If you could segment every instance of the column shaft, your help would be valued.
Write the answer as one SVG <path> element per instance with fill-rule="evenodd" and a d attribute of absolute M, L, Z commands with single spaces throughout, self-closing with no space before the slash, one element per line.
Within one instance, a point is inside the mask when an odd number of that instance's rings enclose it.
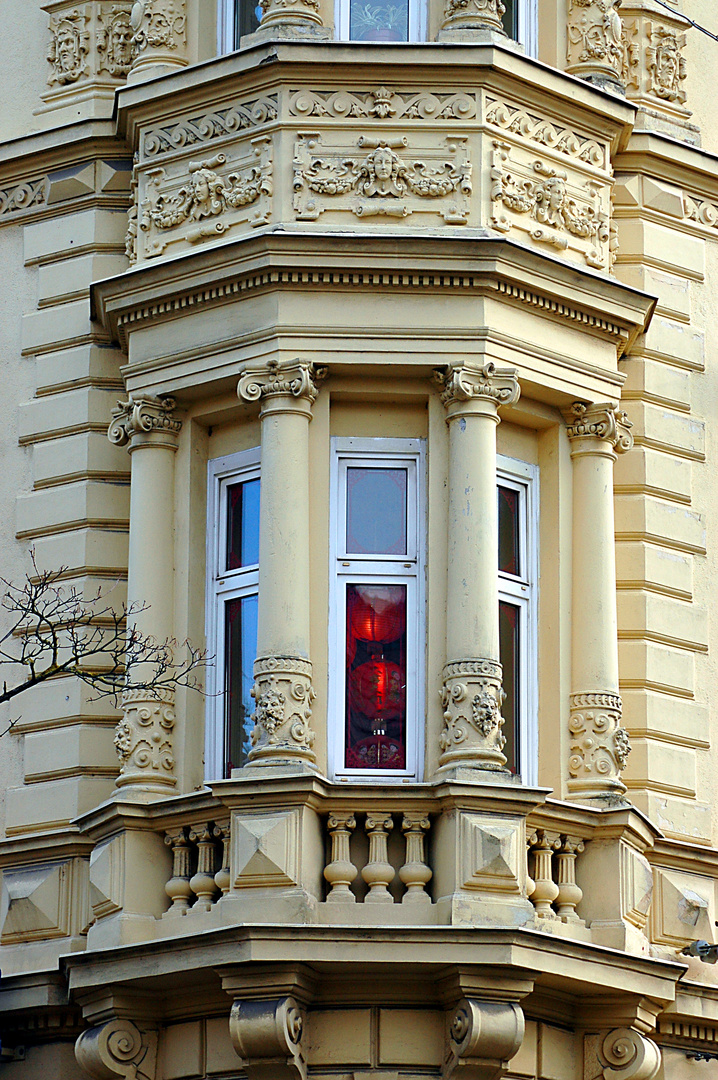
<path fill-rule="evenodd" d="M 447 661 L 443 674 L 444 729 L 441 736 L 440 768 L 467 766 L 500 771 L 506 763 L 502 750 L 505 740 L 501 732 L 502 675 L 499 657 L 498 596 L 498 524 L 496 482 L 496 433 L 499 405 L 514 403 L 520 394 L 514 369 L 497 370 L 490 364 L 481 369 L 464 365 L 441 377 L 449 427 L 449 528 L 447 598 Z"/>
<path fill-rule="evenodd" d="M 569 725 L 571 736 L 568 791 L 576 798 L 603 799 L 622 795 L 626 788 L 619 777 L 631 748 L 625 730 L 620 726 L 622 707 L 619 695 L 613 481 L 613 469 L 617 453 L 625 452 L 633 446 L 628 419 L 611 404 L 574 405 L 568 428 L 573 466 L 572 693 Z"/>
<path fill-rule="evenodd" d="M 252 693 L 256 703 L 249 765 L 268 765 L 296 762 L 314 765 L 311 707 L 314 696 L 310 656 L 309 567 L 309 453 L 308 430 L 312 406 L 317 394 L 315 379 L 321 374 L 310 364 L 298 360 L 286 362 L 271 361 L 262 367 L 246 366 L 238 385 L 238 396 L 247 401 L 259 401 L 262 435 L 260 522 L 260 548 L 257 657 L 254 667 L 255 684 Z"/>

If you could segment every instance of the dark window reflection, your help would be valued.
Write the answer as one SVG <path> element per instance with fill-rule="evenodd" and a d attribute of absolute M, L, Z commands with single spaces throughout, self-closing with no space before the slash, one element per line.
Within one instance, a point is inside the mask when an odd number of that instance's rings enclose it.
<path fill-rule="evenodd" d="M 519 502 L 519 493 L 511 488 L 498 486 L 499 549 L 499 571 L 519 576 L 521 572 L 520 559 Z"/>
<path fill-rule="evenodd" d="M 346 548 L 348 554 L 407 554 L 407 470 L 400 468 L 371 468 L 349 467 L 347 471 L 347 525 Z"/>
<path fill-rule="evenodd" d="M 227 495 L 228 518 L 227 523 L 227 537 L 226 570 L 232 570 L 255 565 L 259 563 L 259 515 L 260 479 L 253 480 L 232 485 L 228 488 Z"/>
<path fill-rule="evenodd" d="M 257 30 L 261 21 L 263 12 L 261 6 L 254 0 L 235 0 L 235 48 L 239 47 L 242 38 Z"/>
<path fill-rule="evenodd" d="M 225 765 L 225 777 L 229 776 L 232 769 L 242 767 L 246 762 L 251 746 L 250 738 L 253 726 L 251 719 L 254 708 L 251 692 L 253 681 L 253 666 L 256 655 L 257 635 L 257 595 L 252 595 L 231 600 L 226 603 L 225 635 L 226 705 L 225 722 L 226 726 L 225 743 L 227 758 Z"/>
<path fill-rule="evenodd" d="M 503 669 L 503 686 L 505 697 L 501 712 L 505 722 L 502 730 L 506 740 L 503 752 L 507 759 L 507 768 L 514 774 L 520 773 L 519 746 L 519 653 L 520 644 L 519 629 L 520 611 L 519 607 L 500 600 L 499 607 L 499 633 L 500 659 Z"/>
<path fill-rule="evenodd" d="M 345 707 L 346 735 L 345 767 L 352 769 L 403 770 L 406 766 L 406 616 L 407 590 L 405 585 L 380 585 L 348 584 L 347 590 L 346 702 Z"/>
<path fill-rule="evenodd" d="M 502 18 L 503 25 L 506 32 L 509 37 L 514 40 L 518 40 L 518 0 L 503 0 L 506 9 Z"/>

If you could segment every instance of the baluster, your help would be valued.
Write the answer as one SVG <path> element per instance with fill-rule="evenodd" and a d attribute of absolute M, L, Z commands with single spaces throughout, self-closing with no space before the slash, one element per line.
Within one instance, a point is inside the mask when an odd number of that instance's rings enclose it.
<path fill-rule="evenodd" d="M 331 886 L 326 902 L 337 903 L 356 903 L 356 898 L 350 887 L 357 875 L 358 871 L 351 861 L 350 848 L 351 832 L 356 828 L 356 821 L 353 813 L 331 813 L 328 819 L 327 827 L 331 837 L 332 844 L 331 861 L 324 870 L 324 877 Z"/>
<path fill-rule="evenodd" d="M 190 885 L 191 869 L 191 850 L 185 827 L 181 827 L 176 833 L 166 832 L 164 842 L 173 851 L 173 875 L 165 886 L 165 891 L 173 903 L 166 915 L 171 916 L 182 916 L 187 914 L 192 893 Z"/>
<path fill-rule="evenodd" d="M 388 860 L 388 833 L 393 829 L 393 819 L 391 814 L 387 812 L 367 813 L 365 829 L 369 837 L 369 859 L 362 871 L 362 877 L 369 887 L 369 892 L 365 899 L 365 903 L 382 904 L 390 904 L 394 902 L 388 888 L 395 875 L 394 869 Z"/>
<path fill-rule="evenodd" d="M 216 853 L 213 825 L 206 825 L 191 830 L 189 834 L 190 840 L 196 843 L 198 848 L 198 858 L 197 871 L 190 880 L 189 884 L 197 899 L 192 911 L 210 911 L 217 888 L 215 881 L 215 861 Z"/>
<path fill-rule="evenodd" d="M 584 843 L 580 840 L 573 840 L 563 833 L 560 838 L 560 846 L 557 851 L 558 873 L 558 892 L 556 900 L 557 913 L 563 922 L 582 922 L 576 912 L 576 908 L 583 895 L 582 891 L 576 883 L 576 857 L 584 851 Z"/>
<path fill-rule="evenodd" d="M 231 832 L 229 826 L 215 826 L 213 833 L 214 837 L 222 841 L 222 849 L 221 866 L 214 876 L 216 887 L 221 890 L 222 895 L 226 895 L 229 889 L 231 881 L 230 874 L 230 840 Z"/>
<path fill-rule="evenodd" d="M 531 836 L 530 843 L 534 856 L 534 868 L 533 877 L 535 884 L 530 898 L 536 910 L 537 918 L 551 919 L 556 917 L 551 905 L 558 895 L 559 889 L 552 877 L 552 852 L 561 842 L 549 840 L 544 830 L 539 829 Z"/>
<path fill-rule="evenodd" d="M 402 899 L 402 904 L 431 904 L 431 898 L 424 889 L 433 876 L 424 858 L 424 833 L 428 831 L 431 823 L 426 815 L 405 812 L 401 826 L 406 838 L 406 862 L 399 872 L 399 876 L 407 890 Z"/>

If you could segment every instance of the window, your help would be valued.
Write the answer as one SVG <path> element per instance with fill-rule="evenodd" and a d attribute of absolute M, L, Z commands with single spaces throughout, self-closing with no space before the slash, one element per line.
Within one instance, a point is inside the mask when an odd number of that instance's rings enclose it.
<path fill-rule="evenodd" d="M 256 654 L 259 544 L 259 448 L 213 460 L 209 462 L 207 632 L 209 654 L 215 657 L 214 665 L 209 669 L 207 706 L 206 773 L 208 779 L 228 777 L 232 769 L 245 765 L 249 750 L 254 706 L 251 694 L 253 683 L 253 666 Z"/>
<path fill-rule="evenodd" d="M 499 636 L 505 698 L 502 709 L 506 742 L 504 749 L 509 769 L 526 783 L 536 783 L 537 763 L 537 610 L 536 598 L 537 564 L 537 468 L 527 463 L 500 456 L 498 460 L 497 487 L 499 529 Z"/>
<path fill-rule="evenodd" d="M 424 643 L 424 551 L 423 444 L 421 440 L 390 439 L 332 439 L 330 650 L 329 737 L 330 771 L 337 777 L 360 779 L 370 775 L 396 779 L 419 776 L 423 737 Z"/>
<path fill-rule="evenodd" d="M 502 19 L 505 31 L 509 37 L 523 45 L 527 54 L 531 56 L 537 56 L 538 50 L 538 7 L 537 0 L 503 0 L 506 9 Z"/>
<path fill-rule="evenodd" d="M 241 39 L 258 29 L 262 16 L 262 9 L 257 0 L 218 0 L 218 15 L 217 19 L 218 35 L 218 54 L 224 54 L 240 47 Z"/>
<path fill-rule="evenodd" d="M 426 10 L 425 0 L 336 0 L 335 17 L 337 36 L 340 40 L 348 40 L 372 42 L 404 42 L 425 40 L 426 34 L 425 22 Z"/>

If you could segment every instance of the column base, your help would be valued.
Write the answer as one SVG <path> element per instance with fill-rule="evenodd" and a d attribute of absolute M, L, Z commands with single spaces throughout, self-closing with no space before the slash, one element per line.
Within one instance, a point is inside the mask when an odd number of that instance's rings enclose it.
<path fill-rule="evenodd" d="M 315 695 L 312 685 L 312 664 L 305 658 L 289 656 L 266 656 L 256 659 L 254 666 L 255 685 L 251 691 L 257 705 L 253 717 L 255 726 L 252 735 L 252 749 L 249 754 L 248 767 L 283 765 L 294 763 L 314 765 L 316 760 L 312 748 L 315 736 L 310 726 L 311 708 Z"/>
<path fill-rule="evenodd" d="M 334 34 L 328 28 L 298 19 L 295 23 L 287 19 L 287 21 L 271 23 L 242 38 L 241 45 L 242 49 L 269 42 L 290 40 L 295 41 L 323 42 L 334 39 Z"/>
<path fill-rule="evenodd" d="M 451 661 L 444 667 L 443 678 L 442 702 L 444 706 L 444 728 L 440 740 L 442 754 L 439 760 L 439 769 L 458 766 L 505 776 L 507 760 L 502 751 L 506 741 L 501 731 L 504 721 L 500 711 L 503 698 L 501 665 L 492 659 L 478 658 L 464 658 Z"/>
<path fill-rule="evenodd" d="M 568 791 L 578 801 L 615 799 L 622 796 L 627 790 L 621 779 L 620 773 L 625 766 L 631 748 L 627 733 L 621 726 L 622 706 L 621 698 L 614 691 L 598 691 L 572 693 L 569 726 L 571 738 Z"/>
<path fill-rule="evenodd" d="M 177 784 L 173 744 L 173 733 L 176 720 L 174 704 L 174 693 L 170 690 L 158 688 L 154 694 L 145 690 L 126 690 L 122 696 L 123 717 L 117 725 L 114 742 L 122 767 L 115 784 L 124 793 L 136 789 L 149 793 L 172 795 Z"/>

